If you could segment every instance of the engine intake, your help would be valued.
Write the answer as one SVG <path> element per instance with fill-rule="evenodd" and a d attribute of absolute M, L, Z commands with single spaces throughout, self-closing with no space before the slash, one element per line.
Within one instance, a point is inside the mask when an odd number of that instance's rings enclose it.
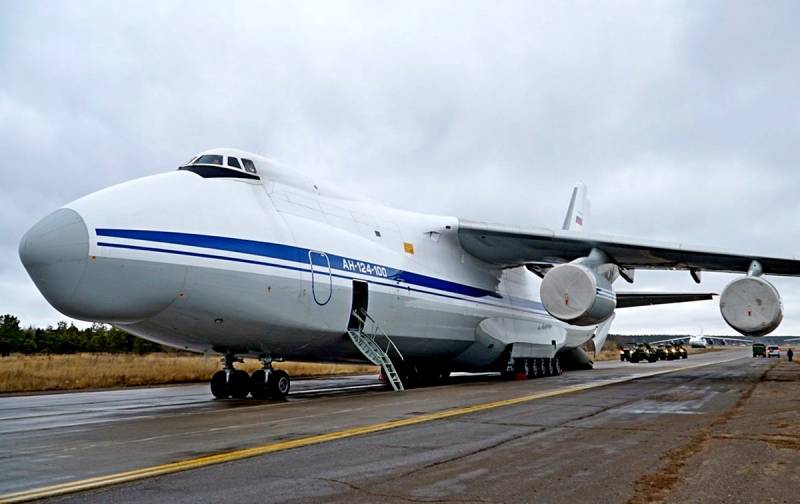
<path fill-rule="evenodd" d="M 783 317 L 783 310 L 780 295 L 772 284 L 758 276 L 748 276 L 736 280 L 727 285 L 720 296 L 720 311 L 725 321 L 734 329 L 746 336 L 762 336 L 768 334 L 778 327 Z"/>
<path fill-rule="evenodd" d="M 550 315 L 559 320 L 575 325 L 583 326 L 596 325 L 606 320 L 613 314 L 616 307 L 616 296 L 608 279 L 582 264 L 570 263 L 560 265 L 553 268 L 545 275 L 540 288 L 540 294 L 543 305 Z"/>

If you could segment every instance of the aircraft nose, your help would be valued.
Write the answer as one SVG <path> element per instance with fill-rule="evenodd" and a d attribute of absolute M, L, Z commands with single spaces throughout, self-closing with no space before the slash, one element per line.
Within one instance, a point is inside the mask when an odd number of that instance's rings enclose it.
<path fill-rule="evenodd" d="M 88 263 L 89 239 L 88 229 L 82 217 L 74 210 L 62 208 L 45 217 L 31 228 L 23 237 L 20 243 L 19 253 L 22 263 L 36 285 L 48 301 L 60 311 L 65 312 L 73 297 Z"/>

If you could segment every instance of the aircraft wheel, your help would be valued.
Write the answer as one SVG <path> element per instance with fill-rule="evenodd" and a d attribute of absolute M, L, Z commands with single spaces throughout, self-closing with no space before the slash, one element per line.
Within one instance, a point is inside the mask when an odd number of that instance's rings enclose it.
<path fill-rule="evenodd" d="M 527 377 L 530 379 L 535 378 L 537 377 L 536 368 L 536 360 L 532 358 L 528 359 L 526 359 L 526 367 Z"/>
<path fill-rule="evenodd" d="M 269 377 L 267 384 L 268 393 L 271 399 L 283 399 L 288 395 L 290 388 L 290 379 L 288 374 L 282 370 L 273 370 Z"/>
<path fill-rule="evenodd" d="M 267 374 L 264 368 L 253 372 L 250 378 L 250 393 L 254 399 L 268 399 L 267 378 Z"/>
<path fill-rule="evenodd" d="M 229 397 L 227 382 L 226 370 L 219 370 L 213 374 L 210 383 L 211 392 L 214 397 L 218 399 L 224 399 Z"/>
<path fill-rule="evenodd" d="M 228 383 L 228 389 L 232 398 L 237 399 L 242 399 L 246 398 L 250 391 L 250 377 L 244 370 L 234 370 L 230 372 Z"/>

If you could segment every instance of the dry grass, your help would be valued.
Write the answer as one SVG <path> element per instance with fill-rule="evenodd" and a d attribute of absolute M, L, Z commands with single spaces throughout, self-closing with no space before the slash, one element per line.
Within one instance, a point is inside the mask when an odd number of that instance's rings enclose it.
<path fill-rule="evenodd" d="M 19 392 L 105 388 L 112 387 L 154 385 L 206 381 L 220 367 L 218 357 L 205 359 L 201 356 L 170 354 L 150 354 L 146 355 L 120 354 L 84 353 L 71 355 L 35 356 L 14 355 L 0 359 L 0 392 Z M 286 370 L 292 377 L 324 376 L 342 374 L 379 373 L 375 366 L 362 365 L 324 364 L 299 362 L 278 362 L 274 367 Z M 251 372 L 261 367 L 259 361 L 248 359 L 243 363 L 236 367 Z"/>

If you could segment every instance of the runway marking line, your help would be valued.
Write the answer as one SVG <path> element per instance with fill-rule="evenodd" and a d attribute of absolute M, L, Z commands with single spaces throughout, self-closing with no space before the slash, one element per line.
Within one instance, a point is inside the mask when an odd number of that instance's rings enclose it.
<path fill-rule="evenodd" d="M 355 427 L 328 433 L 320 434 L 212 455 L 203 456 L 129 471 L 0 495 L 0 503 L 11 503 L 24 502 L 94 489 L 219 464 L 287 450 L 399 428 L 528 402 L 536 400 L 578 392 L 653 376 L 724 363 L 744 358 L 738 357 L 730 359 L 638 374 L 620 378 L 607 379 L 585 384 L 575 385 L 513 398 L 448 409 L 441 411 L 373 424 Z"/>

